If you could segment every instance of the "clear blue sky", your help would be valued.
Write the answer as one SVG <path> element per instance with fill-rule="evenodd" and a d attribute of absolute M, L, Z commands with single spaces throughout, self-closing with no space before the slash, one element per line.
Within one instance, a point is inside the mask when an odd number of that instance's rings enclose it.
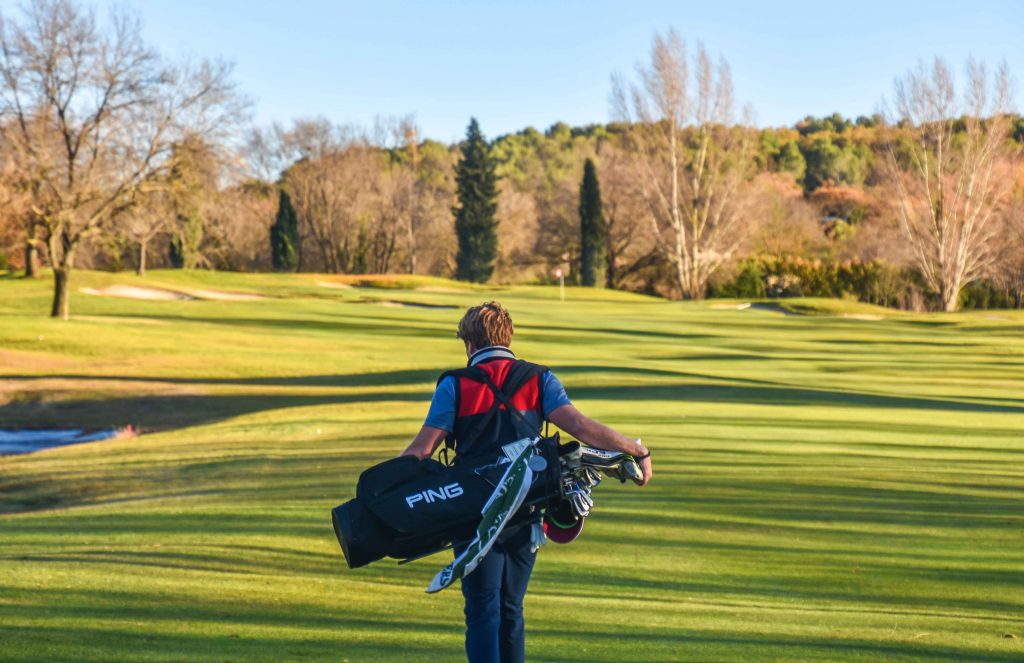
<path fill-rule="evenodd" d="M 236 64 L 236 81 L 253 100 L 257 124 L 321 115 L 338 122 L 372 123 L 374 117 L 413 114 L 427 136 L 445 141 L 459 140 L 471 114 L 477 117 L 489 138 L 531 125 L 543 129 L 558 121 L 577 124 L 609 121 L 610 76 L 615 70 L 631 76 L 635 63 L 648 55 L 652 35 L 673 25 L 690 45 L 701 39 L 712 54 L 721 54 L 731 63 L 737 100 L 752 104 L 759 125 L 791 125 L 807 114 L 870 114 L 891 91 L 894 78 L 924 59 L 940 54 L 960 69 L 969 53 L 993 66 L 1005 57 L 1019 84 L 1024 78 L 1024 2 L 1009 0 L 826 3 L 706 1 L 702 2 L 592 1 L 427 2 L 372 0 L 358 3 L 321 0 L 119 0 L 140 14 L 147 38 L 167 55 L 220 56 Z M 0 0 L 4 15 L 16 10 L 17 0 Z"/>

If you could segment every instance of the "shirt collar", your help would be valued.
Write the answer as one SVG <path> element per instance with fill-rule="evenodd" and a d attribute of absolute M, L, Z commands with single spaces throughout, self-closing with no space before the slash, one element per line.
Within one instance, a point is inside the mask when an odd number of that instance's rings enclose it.
<path fill-rule="evenodd" d="M 482 361 L 497 358 L 516 360 L 515 354 L 507 347 L 503 346 L 489 346 L 480 349 L 473 353 L 469 359 L 467 365 L 471 367 L 476 365 Z"/>

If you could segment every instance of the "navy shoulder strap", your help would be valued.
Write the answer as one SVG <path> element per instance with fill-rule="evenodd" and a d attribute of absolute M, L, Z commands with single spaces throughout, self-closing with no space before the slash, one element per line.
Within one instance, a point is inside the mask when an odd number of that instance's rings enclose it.
<path fill-rule="evenodd" d="M 495 385 L 487 372 L 475 366 L 445 371 L 438 379 L 438 384 L 447 377 L 466 378 L 487 385 L 495 395 L 495 401 L 480 423 L 467 436 L 466 445 L 471 444 L 473 439 L 490 423 L 502 403 L 505 405 L 516 424 L 524 424 L 529 432 L 534 432 L 533 427 L 511 403 L 510 398 L 533 376 L 540 376 L 550 370 L 545 366 L 521 360 L 516 360 L 500 389 Z M 450 433 L 445 439 L 443 453 L 445 463 L 449 465 L 448 451 L 455 448 L 454 435 Z M 539 398 L 543 400 L 543 385 L 539 384 Z M 542 433 L 538 428 L 535 432 L 538 436 Z M 458 397 L 458 389 L 456 389 L 456 401 Z M 456 414 L 459 408 L 456 402 Z M 519 425 L 515 428 L 522 430 Z"/>

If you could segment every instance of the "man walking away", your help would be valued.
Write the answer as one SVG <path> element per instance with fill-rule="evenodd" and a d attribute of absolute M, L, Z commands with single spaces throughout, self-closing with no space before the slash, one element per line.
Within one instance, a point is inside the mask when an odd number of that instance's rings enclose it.
<path fill-rule="evenodd" d="M 586 416 L 571 403 L 560 381 L 546 367 L 516 359 L 510 347 L 514 330 L 509 312 L 497 302 L 489 302 L 469 308 L 458 325 L 457 337 L 464 342 L 468 361 L 466 368 L 447 372 L 440 377 L 424 425 L 403 454 L 428 459 L 446 438 L 455 451 L 455 463 L 496 461 L 503 445 L 523 437 L 523 422 L 497 402 L 488 381 L 508 396 L 511 403 L 534 429 L 539 431 L 545 419 L 590 446 L 633 455 L 639 462 L 645 485 L 653 475 L 650 453 L 637 439 L 631 439 Z M 525 659 L 523 601 L 537 553 L 531 547 L 531 523 L 505 530 L 475 570 L 461 580 L 465 600 L 466 650 L 470 663 L 522 663 Z"/>

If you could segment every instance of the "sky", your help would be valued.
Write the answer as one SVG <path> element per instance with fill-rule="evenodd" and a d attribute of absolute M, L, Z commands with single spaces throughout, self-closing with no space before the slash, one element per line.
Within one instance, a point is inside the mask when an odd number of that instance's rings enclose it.
<path fill-rule="evenodd" d="M 117 0 L 140 15 L 146 39 L 168 57 L 219 57 L 235 64 L 234 76 L 241 90 L 252 99 L 253 121 L 260 125 L 320 115 L 338 123 L 373 124 L 374 118 L 413 115 L 427 137 L 451 143 L 461 138 L 472 115 L 489 138 L 532 126 L 542 130 L 559 121 L 574 125 L 610 122 L 611 75 L 617 72 L 635 79 L 635 65 L 649 56 L 652 36 L 673 26 L 690 46 L 701 41 L 713 56 L 722 56 L 730 63 L 737 102 L 750 103 L 759 126 L 790 126 L 807 115 L 871 115 L 892 92 L 894 79 L 923 61 L 940 55 L 961 71 L 969 54 L 994 66 L 1005 58 L 1018 83 L 1017 106 L 1024 69 L 1024 2 L 1011 0 L 825 3 L 819 2 L 659 1 L 427 1 L 369 0 L 360 3 L 323 0 Z M 18 13 L 19 0 L 0 0 L 0 10 L 6 16 Z M 95 0 L 101 19 L 113 1 Z"/>

